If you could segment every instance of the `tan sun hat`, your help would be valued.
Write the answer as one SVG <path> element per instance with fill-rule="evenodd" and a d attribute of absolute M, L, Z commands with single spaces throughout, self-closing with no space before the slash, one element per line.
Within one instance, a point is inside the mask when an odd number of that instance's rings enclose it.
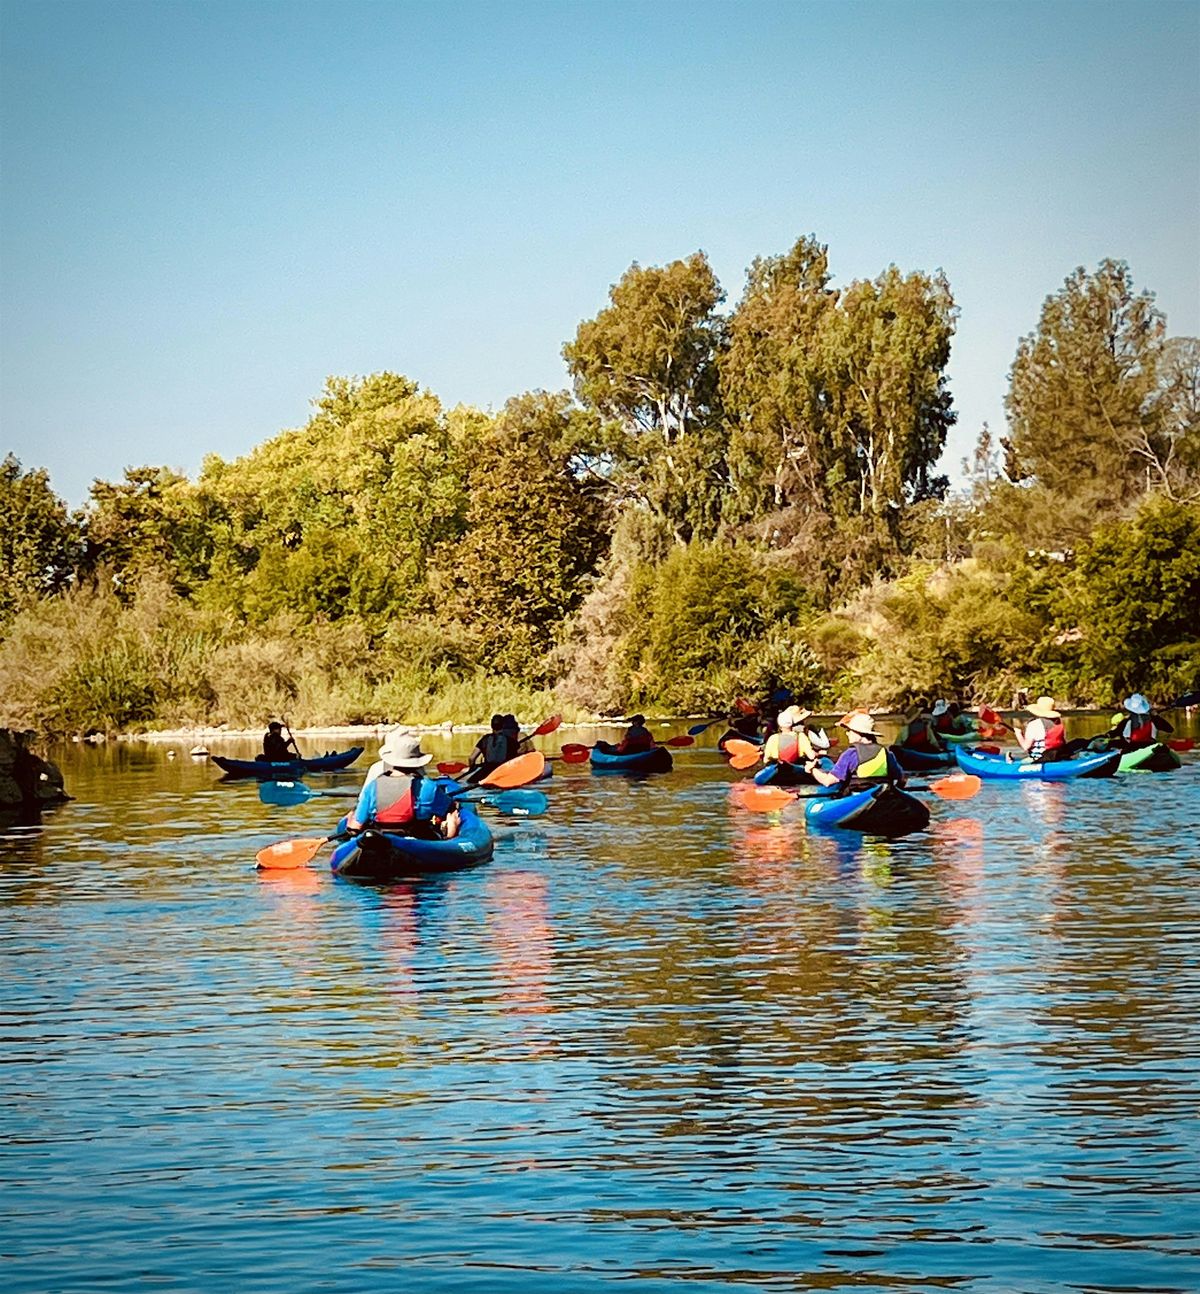
<path fill-rule="evenodd" d="M 1028 712 L 1038 717 L 1055 719 L 1061 717 L 1059 712 L 1054 706 L 1054 699 L 1047 695 L 1043 695 L 1033 702 L 1028 704 L 1026 708 Z"/>
<path fill-rule="evenodd" d="M 777 717 L 777 722 L 780 728 L 791 728 L 803 722 L 812 715 L 813 711 L 797 706 L 792 706 L 783 710 Z"/>
<path fill-rule="evenodd" d="M 863 736 L 873 737 L 877 735 L 871 715 L 864 711 L 853 711 L 842 718 L 840 725 L 848 730 Z"/>
<path fill-rule="evenodd" d="M 402 728 L 390 731 L 379 750 L 379 758 L 389 767 L 404 770 L 413 770 L 426 766 L 433 756 L 421 750 L 419 737 Z"/>

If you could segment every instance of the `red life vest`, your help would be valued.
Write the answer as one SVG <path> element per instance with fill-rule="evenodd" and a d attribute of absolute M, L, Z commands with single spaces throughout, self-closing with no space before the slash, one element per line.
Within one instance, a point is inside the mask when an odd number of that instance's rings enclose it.
<path fill-rule="evenodd" d="M 383 774 L 376 781 L 376 803 L 372 821 L 385 826 L 396 826 L 407 825 L 415 820 L 412 779 Z"/>
<path fill-rule="evenodd" d="M 1147 716 L 1142 722 L 1134 726 L 1135 721 L 1131 719 L 1126 722 L 1124 736 L 1126 742 L 1135 747 L 1152 744 L 1156 739 L 1157 734 L 1155 725 L 1151 717 Z"/>
<path fill-rule="evenodd" d="M 801 760 L 798 740 L 794 732 L 780 732 L 778 746 L 778 762 L 790 764 L 799 764 Z"/>
<path fill-rule="evenodd" d="M 929 720 L 921 716 L 908 725 L 908 733 L 904 741 L 904 746 L 908 748 L 932 750 L 936 749 Z"/>
<path fill-rule="evenodd" d="M 653 736 L 646 728 L 639 726 L 628 730 L 623 739 L 616 748 L 616 753 L 621 754 L 639 753 L 653 748 L 655 744 Z"/>

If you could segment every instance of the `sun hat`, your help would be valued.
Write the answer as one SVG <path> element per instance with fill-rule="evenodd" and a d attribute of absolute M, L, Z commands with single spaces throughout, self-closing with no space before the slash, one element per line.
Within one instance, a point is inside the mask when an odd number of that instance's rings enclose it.
<path fill-rule="evenodd" d="M 803 722 L 812 715 L 813 711 L 797 706 L 791 706 L 781 711 L 777 718 L 777 722 L 780 727 L 793 727 Z"/>
<path fill-rule="evenodd" d="M 948 703 L 943 699 L 939 699 L 934 705 L 932 709 L 932 716 L 936 718 L 944 714 L 948 711 L 949 707 Z"/>
<path fill-rule="evenodd" d="M 873 737 L 877 735 L 875 730 L 873 718 L 864 711 L 855 711 L 843 717 L 839 725 L 862 736 Z"/>
<path fill-rule="evenodd" d="M 419 737 L 402 728 L 394 730 L 387 735 L 379 751 L 379 757 L 388 767 L 405 770 L 417 769 L 427 765 L 433 756 L 421 751 Z"/>
<path fill-rule="evenodd" d="M 1047 718 L 1060 718 L 1060 714 L 1054 706 L 1054 699 L 1047 695 L 1043 695 L 1027 705 L 1028 712 L 1038 717 Z"/>
<path fill-rule="evenodd" d="M 1142 715 L 1150 713 L 1150 703 L 1144 695 L 1139 693 L 1134 693 L 1122 702 L 1123 709 L 1131 714 Z"/>

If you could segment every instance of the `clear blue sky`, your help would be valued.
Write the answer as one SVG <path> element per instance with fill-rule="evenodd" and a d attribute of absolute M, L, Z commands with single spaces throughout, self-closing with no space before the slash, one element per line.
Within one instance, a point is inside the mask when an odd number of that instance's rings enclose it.
<path fill-rule="evenodd" d="M 50 471 L 54 488 L 75 505 L 95 478 L 116 479 L 129 464 L 166 464 L 194 474 L 207 451 L 232 457 L 305 418 L 327 375 L 400 370 L 452 403 L 497 407 L 520 391 L 568 385 L 559 350 L 632 262 L 655 265 L 703 248 L 734 304 L 751 258 L 785 251 L 804 232 L 826 241 L 837 281 L 873 276 L 887 265 L 947 272 L 962 313 L 950 373 L 960 423 L 943 464 L 954 474 L 985 419 L 998 428 L 1016 338 L 1035 327 L 1041 303 L 1073 267 L 1121 257 L 1157 296 L 1173 334 L 1200 332 L 1200 0 L 1003 3 L 462 3 L 1 0 L 0 449 Z"/>

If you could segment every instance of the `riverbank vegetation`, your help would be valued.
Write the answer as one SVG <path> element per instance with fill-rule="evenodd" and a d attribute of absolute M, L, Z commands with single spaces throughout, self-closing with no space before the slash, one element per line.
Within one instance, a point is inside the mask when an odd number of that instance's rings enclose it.
<path fill-rule="evenodd" d="M 234 462 L 210 455 L 194 481 L 165 466 L 132 467 L 119 482 L 95 481 L 86 507 L 71 515 L 42 472 L 6 458 L 0 468 L 0 724 L 64 733 L 221 723 L 254 724 L 281 712 L 294 724 L 483 721 L 497 709 L 526 715 L 706 711 L 784 682 L 813 706 L 896 706 L 921 693 L 1007 702 L 1017 689 L 1106 706 L 1134 687 L 1165 700 L 1200 683 L 1200 342 L 1168 335 L 1166 320 L 1119 261 L 1073 272 L 1046 301 L 1035 330 L 1015 343 L 1004 438 L 981 428 L 965 489 L 952 493 L 939 464 L 955 414 L 946 374 L 957 311 L 944 275 L 895 268 L 835 289 L 825 246 L 806 236 L 784 254 L 755 260 L 733 308 L 701 252 L 663 267 L 632 266 L 563 348 L 574 391 L 515 395 L 497 414 L 443 403 L 407 375 L 329 378 L 306 425 L 274 436 Z"/>

